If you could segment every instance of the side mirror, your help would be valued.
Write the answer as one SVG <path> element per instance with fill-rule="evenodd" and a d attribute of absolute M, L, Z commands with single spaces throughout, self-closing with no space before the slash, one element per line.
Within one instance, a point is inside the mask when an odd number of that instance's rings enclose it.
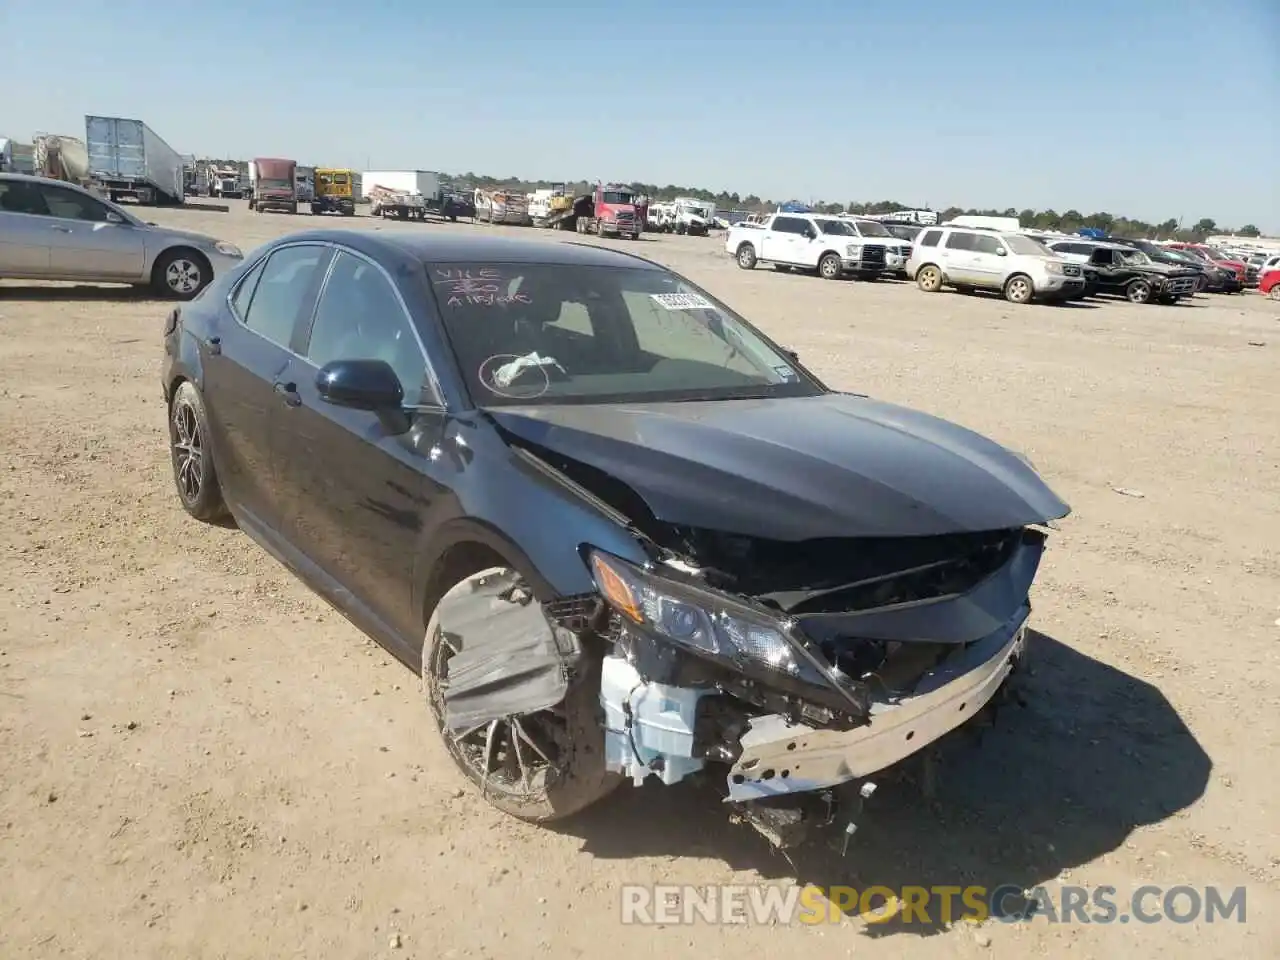
<path fill-rule="evenodd" d="M 113 211 L 108 211 L 106 214 L 105 219 L 107 223 L 118 224 L 122 224 L 126 223 L 123 217 Z"/>
<path fill-rule="evenodd" d="M 368 359 L 335 360 L 321 368 L 316 379 L 317 390 L 323 400 L 334 405 L 375 412 L 400 411 L 404 398 L 403 387 L 394 371 L 385 361 Z"/>
<path fill-rule="evenodd" d="M 1004 247 L 1000 247 L 996 249 L 997 256 L 1007 256 L 1007 251 Z"/>

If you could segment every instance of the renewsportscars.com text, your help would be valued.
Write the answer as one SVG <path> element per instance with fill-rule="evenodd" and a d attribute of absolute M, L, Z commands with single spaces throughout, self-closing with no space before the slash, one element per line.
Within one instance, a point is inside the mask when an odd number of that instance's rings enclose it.
<path fill-rule="evenodd" d="M 621 919 L 624 924 L 747 924 L 754 925 L 838 923 L 854 915 L 869 923 L 950 924 L 960 920 L 979 923 L 990 920 L 1011 923 L 1042 917 L 1049 922 L 1074 924 L 1232 922 L 1246 922 L 1246 887 L 1142 886 L 1122 895 L 1114 886 L 1102 885 L 1091 887 L 1063 885 L 1051 891 L 1043 886 L 1028 890 L 1015 886 L 906 886 L 896 890 L 882 885 L 858 889 L 850 886 L 694 885 L 625 885 L 621 892 Z"/>

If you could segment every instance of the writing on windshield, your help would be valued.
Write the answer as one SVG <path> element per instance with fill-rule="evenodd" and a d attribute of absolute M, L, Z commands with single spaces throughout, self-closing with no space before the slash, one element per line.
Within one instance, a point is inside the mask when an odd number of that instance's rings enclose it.
<path fill-rule="evenodd" d="M 732 311 L 679 277 L 663 269 L 545 264 L 441 264 L 428 267 L 446 336 L 475 402 L 481 406 L 520 403 L 586 403 L 810 395 L 824 391 L 821 385 L 799 371 L 790 357 L 778 350 Z"/>

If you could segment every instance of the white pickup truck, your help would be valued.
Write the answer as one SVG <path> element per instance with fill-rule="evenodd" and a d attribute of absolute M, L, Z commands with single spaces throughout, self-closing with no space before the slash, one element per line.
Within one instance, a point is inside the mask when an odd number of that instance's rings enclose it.
<path fill-rule="evenodd" d="M 897 252 L 904 244 L 895 238 L 864 237 L 847 218 L 825 215 L 789 213 L 778 213 L 770 216 L 759 226 L 736 226 L 729 230 L 725 243 L 725 251 L 733 256 L 742 269 L 751 269 L 761 262 L 772 263 L 777 269 L 788 270 L 793 268 L 815 270 L 824 279 L 836 279 L 849 274 L 872 281 L 888 270 L 901 268 L 888 266 L 887 261 L 890 248 Z"/>

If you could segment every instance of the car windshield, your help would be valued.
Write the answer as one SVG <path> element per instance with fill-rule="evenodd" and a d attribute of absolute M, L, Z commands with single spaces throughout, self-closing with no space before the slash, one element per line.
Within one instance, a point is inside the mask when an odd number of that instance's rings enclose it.
<path fill-rule="evenodd" d="M 871 220 L 858 220 L 856 223 L 858 230 L 863 236 L 872 237 L 890 237 L 892 236 L 882 223 Z"/>
<path fill-rule="evenodd" d="M 1221 262 L 1230 259 L 1212 248 L 1207 248 L 1203 251 L 1207 257 L 1213 260 Z"/>
<path fill-rule="evenodd" d="M 629 204 L 633 202 L 632 194 L 616 191 L 605 191 L 603 194 L 603 202 L 611 204 Z"/>
<path fill-rule="evenodd" d="M 447 336 L 473 400 L 479 406 L 755 398 L 817 395 L 826 391 L 822 385 L 796 369 L 791 358 L 774 348 L 737 315 L 678 276 L 663 269 L 543 264 L 436 264 L 428 267 Z"/>
<path fill-rule="evenodd" d="M 259 178 L 259 187 L 265 189 L 288 189 L 293 185 L 290 180 L 282 178 Z"/>
<path fill-rule="evenodd" d="M 1142 265 L 1150 264 L 1151 260 L 1143 251 L 1136 249 L 1125 249 L 1121 251 L 1122 259 L 1127 263 Z"/>
<path fill-rule="evenodd" d="M 833 219 L 818 219 L 817 222 L 820 227 L 823 234 L 845 236 L 857 236 L 857 233 L 849 223 L 843 220 Z"/>
<path fill-rule="evenodd" d="M 1001 237 L 1013 253 L 1021 255 L 1044 256 L 1051 256 L 1056 255 L 1042 244 L 1037 241 L 1025 236 L 1017 234 L 1006 234 Z"/>

